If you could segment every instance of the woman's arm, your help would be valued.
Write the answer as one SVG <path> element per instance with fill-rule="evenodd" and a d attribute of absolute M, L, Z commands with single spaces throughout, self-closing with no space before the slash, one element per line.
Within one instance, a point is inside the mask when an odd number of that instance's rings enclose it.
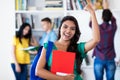
<path fill-rule="evenodd" d="M 35 46 L 39 46 L 39 44 L 34 36 L 32 36 L 31 40 L 30 45 Z M 36 50 L 32 51 L 29 51 L 30 54 L 37 54 L 38 51 Z"/>
<path fill-rule="evenodd" d="M 14 62 L 15 66 L 16 70 L 15 68 L 16 72 L 21 72 L 21 69 L 17 61 L 15 51 L 16 53 L 15 49 L 16 51 L 16 46 L 14 44 L 13 49 L 12 55 Z"/>
<path fill-rule="evenodd" d="M 86 52 L 94 48 L 100 40 L 100 35 L 98 23 L 96 17 L 95 12 L 91 5 L 92 4 L 87 3 L 89 4 L 85 7 L 85 10 L 89 11 L 92 23 L 92 30 L 93 38 L 85 44 L 85 52 Z"/>
<path fill-rule="evenodd" d="M 35 46 L 39 46 L 39 44 L 34 36 L 32 36 L 31 40 L 30 45 Z"/>
<path fill-rule="evenodd" d="M 44 68 L 46 63 L 46 49 L 43 47 L 40 58 L 39 59 L 36 67 L 35 74 L 36 75 L 45 79 L 50 80 L 74 80 L 74 75 L 70 74 L 72 75 L 62 76 L 58 76 L 54 74 L 53 74 L 49 71 Z"/>
<path fill-rule="evenodd" d="M 108 9 L 109 7 L 109 5 L 108 0 L 103 0 L 102 7 L 103 5 L 103 9 Z"/>

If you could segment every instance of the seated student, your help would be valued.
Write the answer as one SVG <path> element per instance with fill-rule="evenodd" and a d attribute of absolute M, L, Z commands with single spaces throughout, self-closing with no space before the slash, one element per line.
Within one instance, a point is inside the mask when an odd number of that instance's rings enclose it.
<path fill-rule="evenodd" d="M 79 26 L 77 21 L 75 17 L 71 16 L 65 16 L 62 20 L 59 28 L 58 35 L 58 40 L 54 42 L 53 46 L 53 50 L 58 50 L 71 52 L 75 52 L 76 54 L 76 59 L 75 57 L 76 63 L 74 65 L 74 74 L 69 74 L 65 76 L 59 76 L 52 73 L 48 70 L 47 70 L 44 68 L 46 63 L 46 57 L 47 43 L 45 43 L 43 48 L 42 51 L 41 55 L 38 61 L 36 68 L 36 75 L 45 79 L 50 80 L 83 80 L 81 76 L 80 77 L 81 71 L 81 65 L 83 58 L 87 55 L 85 54 L 96 46 L 100 39 L 99 29 L 95 14 L 95 12 L 91 5 L 89 4 L 87 4 L 84 9 L 88 11 L 89 12 L 92 19 L 92 24 L 93 22 L 92 26 L 93 38 L 91 39 L 87 42 L 85 42 L 77 43 L 79 39 L 80 35 L 81 34 L 79 30 Z M 51 68 L 52 58 L 52 52 L 51 52 L 48 62 L 48 66 L 49 70 Z"/>
<path fill-rule="evenodd" d="M 41 22 L 44 32 L 45 31 L 42 36 L 39 42 L 40 45 L 43 46 L 43 44 L 49 41 L 52 41 L 53 42 L 57 40 L 57 35 L 53 29 L 52 27 L 52 23 L 50 18 L 46 17 L 42 19 Z"/>

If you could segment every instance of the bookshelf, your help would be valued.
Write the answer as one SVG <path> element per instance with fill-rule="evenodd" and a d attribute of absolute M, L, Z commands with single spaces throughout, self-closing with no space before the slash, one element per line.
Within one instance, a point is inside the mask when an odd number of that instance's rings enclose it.
<path fill-rule="evenodd" d="M 83 13 L 83 8 L 81 4 L 81 0 L 15 0 L 15 11 L 16 29 L 19 29 L 19 26 L 24 22 L 29 22 L 31 25 L 34 31 L 38 31 L 39 29 L 41 32 L 42 28 L 41 30 L 40 20 L 45 17 L 49 17 L 52 18 L 54 24 L 55 18 L 57 18 L 61 19 L 62 17 L 66 15 L 70 15 L 72 11 L 72 13 L 80 12 L 82 11 Z M 92 0 L 93 4 L 95 0 Z"/>
<path fill-rule="evenodd" d="M 56 18 L 60 20 L 58 21 L 60 21 L 62 17 L 66 15 L 70 15 L 74 13 L 84 12 L 83 8 L 81 4 L 81 0 L 15 0 L 15 20 L 16 30 L 19 29 L 20 25 L 24 22 L 27 22 L 31 24 L 33 31 L 42 31 L 41 25 L 40 24 L 40 20 L 45 17 L 49 17 L 52 19 L 53 25 L 55 21 L 56 23 L 55 19 L 56 21 Z M 53 27 L 56 26 L 54 29 L 57 30 L 55 29 L 59 27 L 57 26 L 56 25 L 59 25 L 57 24 L 53 26 Z M 95 0 L 92 0 L 93 4 Z"/>
<path fill-rule="evenodd" d="M 50 17 L 52 20 L 53 25 L 53 29 L 57 32 L 58 26 L 61 20 L 61 19 L 65 14 L 64 2 L 66 1 L 63 0 L 15 0 L 15 23 L 16 27 L 15 25 L 16 32 L 18 30 L 20 26 L 23 22 L 27 22 L 30 23 L 31 27 L 32 25 L 33 36 L 34 34 L 39 42 L 39 38 L 42 34 L 43 30 L 41 26 L 41 22 L 40 24 L 42 18 L 46 17 Z"/>
<path fill-rule="evenodd" d="M 22 22 L 27 22 L 27 21 L 31 24 L 33 28 L 33 29 L 37 29 L 40 28 L 40 20 L 45 17 L 49 17 L 53 19 L 51 20 L 55 20 L 52 18 L 59 18 L 63 16 L 64 14 L 63 0 L 20 0 L 15 0 L 15 15 L 17 20 L 16 21 L 18 21 L 18 23 L 16 22 L 16 28 L 18 28 L 20 23 L 19 23 L 19 19 L 21 23 Z M 58 8 L 57 5 L 57 1 L 58 1 Z M 21 4 L 20 6 L 16 4 Z M 56 3 L 52 3 L 55 1 Z M 34 24 L 36 25 L 33 26 L 33 24 Z M 48 3 L 48 7 L 47 5 Z"/>

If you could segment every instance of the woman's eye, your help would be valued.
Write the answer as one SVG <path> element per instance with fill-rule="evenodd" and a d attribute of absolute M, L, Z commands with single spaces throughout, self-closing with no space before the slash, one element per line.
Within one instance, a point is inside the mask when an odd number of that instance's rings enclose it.
<path fill-rule="evenodd" d="M 71 30 L 75 30 L 75 28 L 71 28 Z"/>
<path fill-rule="evenodd" d="M 67 28 L 66 24 L 65 26 L 64 24 L 64 28 Z"/>

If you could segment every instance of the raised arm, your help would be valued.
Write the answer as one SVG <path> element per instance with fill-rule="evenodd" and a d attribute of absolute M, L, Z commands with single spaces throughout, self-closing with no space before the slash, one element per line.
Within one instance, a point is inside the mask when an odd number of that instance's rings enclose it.
<path fill-rule="evenodd" d="M 102 4 L 103 8 L 104 9 L 108 9 L 109 7 L 109 5 L 108 0 L 103 0 Z"/>
<path fill-rule="evenodd" d="M 92 39 L 85 44 L 85 52 L 86 52 L 94 48 L 100 40 L 100 35 L 98 23 L 96 17 L 94 9 L 93 9 L 91 4 L 87 3 L 89 4 L 85 7 L 85 10 L 89 11 L 92 23 L 92 35 L 93 35 Z"/>

